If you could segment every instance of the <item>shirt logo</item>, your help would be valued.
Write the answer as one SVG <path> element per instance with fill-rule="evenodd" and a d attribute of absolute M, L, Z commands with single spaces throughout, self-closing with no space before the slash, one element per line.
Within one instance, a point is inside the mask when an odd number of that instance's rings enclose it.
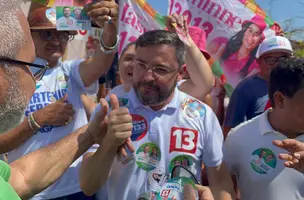
<path fill-rule="evenodd" d="M 132 118 L 132 123 L 133 125 L 131 139 L 133 141 L 138 141 L 145 137 L 147 133 L 147 129 L 148 127 L 147 122 L 145 118 L 139 115 L 133 114 L 131 114 Z"/>
<path fill-rule="evenodd" d="M 276 167 L 277 163 L 276 155 L 270 150 L 265 148 L 258 148 L 260 149 L 256 149 L 252 154 L 251 161 L 250 163 L 251 167 L 256 173 L 261 174 L 268 174 L 272 172 Z"/>
<path fill-rule="evenodd" d="M 189 99 L 187 100 L 181 104 L 181 108 L 184 114 L 190 119 L 196 119 L 205 115 L 206 111 L 205 105 L 197 100 L 193 99 Z"/>
<path fill-rule="evenodd" d="M 184 128 L 172 127 L 170 137 L 170 146 L 169 153 L 174 152 L 178 152 L 189 153 L 193 154 L 196 152 L 198 137 L 198 131 L 196 130 Z"/>

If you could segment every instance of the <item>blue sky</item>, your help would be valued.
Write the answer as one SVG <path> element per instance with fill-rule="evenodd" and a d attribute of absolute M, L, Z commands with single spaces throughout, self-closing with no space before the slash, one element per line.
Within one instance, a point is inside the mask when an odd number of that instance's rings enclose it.
<path fill-rule="evenodd" d="M 273 0 L 274 3 L 271 5 L 269 5 L 270 0 L 256 0 L 257 3 L 268 13 L 269 13 L 272 19 L 278 22 L 284 27 L 284 22 L 286 19 L 290 19 L 295 17 L 302 16 L 303 18 L 301 19 L 296 19 L 293 24 L 293 27 L 304 27 L 304 2 L 303 0 Z M 147 0 L 157 11 L 164 15 L 166 14 L 168 5 L 167 4 L 168 0 Z M 304 32 L 303 34 L 298 36 L 300 38 L 304 41 Z M 302 5 L 298 3 L 299 1 L 303 1 Z"/>

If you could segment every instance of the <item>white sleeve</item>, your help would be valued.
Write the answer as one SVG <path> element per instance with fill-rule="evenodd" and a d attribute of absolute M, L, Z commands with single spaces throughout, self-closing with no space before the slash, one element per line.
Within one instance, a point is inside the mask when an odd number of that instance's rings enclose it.
<path fill-rule="evenodd" d="M 80 60 L 76 60 L 66 61 L 62 63 L 62 68 L 65 74 L 69 76 L 69 77 L 72 81 L 74 83 L 77 85 L 81 92 L 82 93 L 92 95 L 96 94 L 98 90 L 98 80 L 95 81 L 91 86 L 87 87 L 86 88 L 80 74 L 79 69 L 80 64 L 85 60 L 82 59 Z"/>
<path fill-rule="evenodd" d="M 206 114 L 204 120 L 204 132 L 203 151 L 203 163 L 208 167 L 215 167 L 220 166 L 223 160 L 223 154 L 222 150 L 223 144 L 223 133 L 220 125 L 216 116 L 212 110 L 207 105 L 206 107 Z"/>
<path fill-rule="evenodd" d="M 227 137 L 224 143 L 223 148 L 224 156 L 224 160 L 227 166 L 230 173 L 230 174 L 235 175 L 237 175 L 236 162 L 235 162 L 237 158 L 238 153 L 234 151 L 239 149 L 238 148 L 237 145 L 239 141 L 236 141 L 235 133 L 231 132 L 230 132 Z"/>

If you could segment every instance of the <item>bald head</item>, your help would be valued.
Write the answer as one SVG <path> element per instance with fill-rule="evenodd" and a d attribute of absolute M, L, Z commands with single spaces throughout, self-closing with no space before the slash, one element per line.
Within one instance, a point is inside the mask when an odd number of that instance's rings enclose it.
<path fill-rule="evenodd" d="M 22 12 L 19 8 L 21 1 L 19 0 L 0 0 L 0 22 L 1 26 L 0 33 L 0 57 L 14 58 L 18 55 L 19 51 L 22 47 L 26 41 L 24 34 L 23 28 L 20 22 L 20 18 L 21 14 L 24 19 L 26 17 L 22 14 Z"/>

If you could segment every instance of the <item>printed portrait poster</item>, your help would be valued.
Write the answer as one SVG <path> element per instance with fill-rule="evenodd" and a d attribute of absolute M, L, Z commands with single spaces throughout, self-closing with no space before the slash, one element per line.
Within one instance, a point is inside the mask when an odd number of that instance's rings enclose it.
<path fill-rule="evenodd" d="M 273 21 L 256 5 L 246 0 L 169 0 L 169 5 L 168 14 L 176 13 L 187 17 L 188 23 L 191 26 L 195 26 L 205 30 L 207 36 L 206 49 L 211 54 L 214 61 L 219 63 L 226 77 L 226 81 L 234 88 L 240 81 L 246 77 L 257 73 L 259 70 L 255 57 L 259 44 L 267 37 L 275 35 L 275 32 L 268 27 L 273 25 Z"/>
<path fill-rule="evenodd" d="M 90 30 L 91 28 L 91 21 L 87 14 L 84 10 L 83 7 L 75 6 L 56 6 L 56 24 L 57 30 Z"/>

